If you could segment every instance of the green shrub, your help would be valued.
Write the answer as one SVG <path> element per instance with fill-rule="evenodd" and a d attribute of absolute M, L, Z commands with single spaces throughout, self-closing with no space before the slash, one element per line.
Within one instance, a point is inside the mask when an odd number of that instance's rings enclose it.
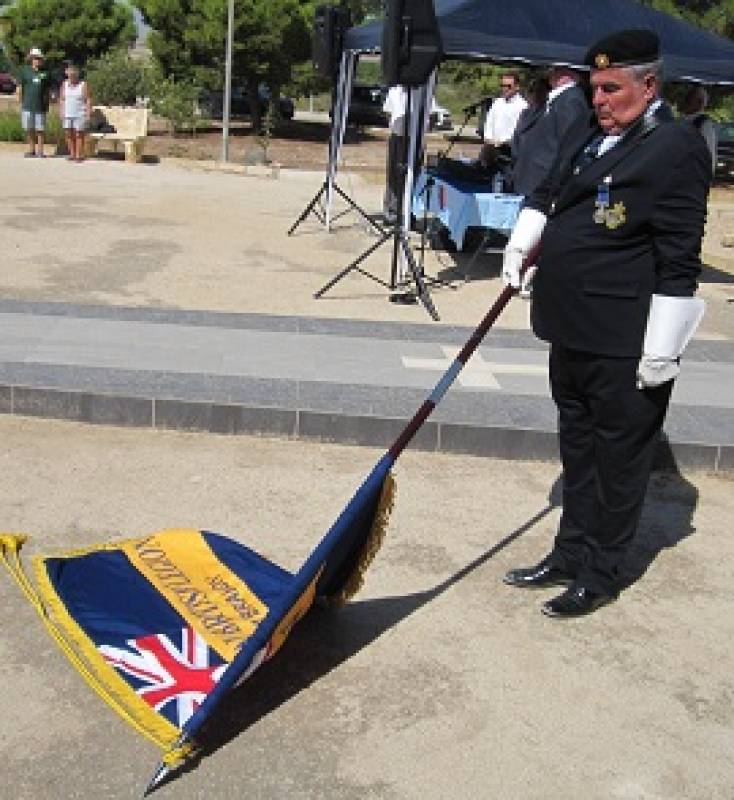
<path fill-rule="evenodd" d="M 19 112 L 8 111 L 0 112 L 0 141 L 15 142 L 26 141 L 27 135 L 21 124 L 21 117 Z M 46 143 L 54 145 L 64 140 L 64 134 L 60 119 L 55 109 L 47 115 L 46 126 L 44 138 Z"/>
<path fill-rule="evenodd" d="M 137 98 L 145 94 L 146 74 L 147 70 L 140 62 L 133 59 L 124 51 L 116 50 L 88 62 L 85 76 L 90 88 L 94 104 L 103 105 L 135 105 Z"/>
<path fill-rule="evenodd" d="M 4 141 L 8 142 L 15 141 L 25 141 L 26 135 L 22 128 L 20 116 L 18 112 L 5 111 L 0 113 L 0 141 Z"/>
<path fill-rule="evenodd" d="M 181 80 L 176 82 L 172 77 L 166 78 L 157 73 L 150 75 L 149 91 L 153 111 L 168 121 L 170 134 L 174 134 L 187 128 L 194 135 L 199 119 L 197 107 L 198 88 L 191 82 Z"/>
<path fill-rule="evenodd" d="M 45 140 L 48 144 L 56 145 L 64 141 L 65 136 L 62 124 L 59 116 L 57 112 L 54 110 L 48 114 L 46 123 Z"/>

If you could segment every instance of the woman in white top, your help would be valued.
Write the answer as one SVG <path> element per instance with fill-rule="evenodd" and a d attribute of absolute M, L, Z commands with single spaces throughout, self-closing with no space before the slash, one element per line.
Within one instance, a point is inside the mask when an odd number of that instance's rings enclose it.
<path fill-rule="evenodd" d="M 66 70 L 67 78 L 62 85 L 60 95 L 60 107 L 69 153 L 69 159 L 79 162 L 83 161 L 84 153 L 85 133 L 91 113 L 91 96 L 86 82 L 79 79 L 79 69 L 73 65 L 69 65 Z"/>

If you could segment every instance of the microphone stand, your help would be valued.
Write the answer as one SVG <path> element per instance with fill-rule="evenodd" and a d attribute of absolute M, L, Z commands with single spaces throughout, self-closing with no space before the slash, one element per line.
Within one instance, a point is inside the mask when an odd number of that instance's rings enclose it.
<path fill-rule="evenodd" d="M 486 101 L 481 101 L 475 105 L 467 106 L 463 111 L 464 115 L 464 119 L 456 134 L 451 137 L 449 146 L 443 155 L 445 159 L 450 152 L 454 144 L 460 139 L 464 129 L 468 124 L 470 119 L 483 104 Z"/>
<path fill-rule="evenodd" d="M 419 272 L 425 276 L 424 268 L 425 260 L 425 247 L 427 235 L 428 224 L 428 215 L 431 199 L 432 190 L 435 185 L 435 178 L 430 173 L 426 172 L 426 183 L 420 193 L 423 195 L 423 210 L 421 232 Z"/>

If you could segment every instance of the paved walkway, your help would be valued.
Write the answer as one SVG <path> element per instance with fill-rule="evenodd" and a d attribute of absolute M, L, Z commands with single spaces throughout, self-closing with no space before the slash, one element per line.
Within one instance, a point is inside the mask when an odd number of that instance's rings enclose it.
<path fill-rule="evenodd" d="M 471 331 L 452 327 L 346 321 L 315 318 L 225 314 L 44 303 L 1 301 L 0 306 L 0 411 L 130 425 L 311 437 L 333 441 L 388 445 L 422 402 Z M 415 442 L 422 449 L 529 458 L 555 458 L 555 409 L 548 395 L 545 347 L 527 332 L 501 329 L 491 332 Z M 734 348 L 726 341 L 693 342 L 676 386 L 666 430 L 679 464 L 726 469 L 734 467 Z"/>
<path fill-rule="evenodd" d="M 168 165 L 131 167 L 111 160 L 75 165 L 53 159 L 27 164 L 13 151 L 0 151 L 0 181 L 6 189 L 6 203 L 0 210 L 5 255 L 0 270 L 0 412 L 144 426 L 283 435 L 387 446 L 406 424 L 499 291 L 496 261 L 480 259 L 475 282 L 461 283 L 447 254 L 429 253 L 428 270 L 454 280 L 433 292 L 442 323 L 431 323 L 423 307 L 388 304 L 383 288 L 359 275 L 350 275 L 320 302 L 312 293 L 374 239 L 353 217 L 329 235 L 311 218 L 290 238 L 284 232 L 318 187 L 321 175 L 287 172 L 276 180 L 182 169 Z M 548 393 L 545 347 L 527 330 L 527 303 L 514 300 L 413 444 L 423 449 L 508 457 L 556 459 L 555 410 Z M 710 267 L 701 286 L 710 308 L 700 333 L 687 352 L 665 431 L 679 466 L 729 470 L 734 466 L 734 360 L 731 277 L 725 270 Z M 379 206 L 380 186 L 345 178 L 367 208 Z M 366 267 L 386 272 L 387 248 Z M 714 213 L 711 218 L 719 224 L 726 214 Z"/>

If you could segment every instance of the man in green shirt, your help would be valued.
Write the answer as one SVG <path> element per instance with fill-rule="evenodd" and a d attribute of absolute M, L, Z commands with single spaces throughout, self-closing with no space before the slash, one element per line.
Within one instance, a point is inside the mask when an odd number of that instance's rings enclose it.
<path fill-rule="evenodd" d="M 39 48 L 34 47 L 29 51 L 28 58 L 30 64 L 23 67 L 20 73 L 21 99 L 21 118 L 22 124 L 28 135 L 29 150 L 25 157 L 44 157 L 44 129 L 49 106 L 49 95 L 51 83 L 51 77 L 48 71 L 43 68 L 43 54 Z"/>

